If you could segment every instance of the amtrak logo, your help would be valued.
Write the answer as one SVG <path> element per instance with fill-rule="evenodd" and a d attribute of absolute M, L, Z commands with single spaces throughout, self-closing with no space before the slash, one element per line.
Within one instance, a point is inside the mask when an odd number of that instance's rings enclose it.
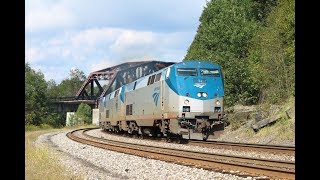
<path fill-rule="evenodd" d="M 207 84 L 205 84 L 198 83 L 193 85 L 196 87 L 201 88 L 205 86 Z"/>
<path fill-rule="evenodd" d="M 158 87 L 157 86 L 154 90 L 154 94 L 153 92 L 152 96 L 154 100 L 155 105 L 157 106 L 159 96 L 160 92 L 160 88 Z"/>
<path fill-rule="evenodd" d="M 203 88 L 206 84 L 206 79 L 194 78 L 193 82 L 194 80 L 194 85 L 192 85 L 199 88 Z"/>

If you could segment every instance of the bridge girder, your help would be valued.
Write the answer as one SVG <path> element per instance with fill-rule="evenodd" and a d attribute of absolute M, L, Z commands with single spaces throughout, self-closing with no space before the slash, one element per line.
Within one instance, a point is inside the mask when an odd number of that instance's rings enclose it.
<path fill-rule="evenodd" d="M 161 69 L 174 64 L 174 62 L 150 61 L 141 61 L 137 62 L 130 62 L 124 63 L 111 67 L 103 69 L 90 73 L 89 75 L 80 88 L 76 95 L 74 100 L 95 100 L 97 108 L 99 98 L 100 98 L 125 84 L 132 82 L 142 77 L 150 74 Z M 98 87 L 98 91 L 94 93 L 94 86 Z M 102 80 L 105 83 L 103 88 L 101 84 Z"/>

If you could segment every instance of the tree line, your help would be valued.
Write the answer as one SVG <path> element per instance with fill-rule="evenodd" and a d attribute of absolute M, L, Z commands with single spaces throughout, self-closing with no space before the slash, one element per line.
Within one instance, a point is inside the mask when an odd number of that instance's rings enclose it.
<path fill-rule="evenodd" d="M 37 71 L 31 68 L 29 64 L 25 62 L 25 125 L 30 126 L 40 126 L 47 125 L 53 127 L 62 127 L 66 125 L 66 113 L 57 113 L 53 111 L 50 107 L 49 103 L 51 98 L 55 97 L 59 97 L 74 96 L 85 80 L 86 78 L 83 71 L 76 69 L 70 71 L 69 77 L 61 81 L 61 83 L 57 85 L 54 80 L 49 80 L 48 82 L 44 79 L 44 75 L 41 71 Z M 73 119 L 73 124 L 91 124 L 91 109 L 89 105 L 85 104 L 80 104 L 75 115 Z"/>
<path fill-rule="evenodd" d="M 295 0 L 215 0 L 208 1 L 199 20 L 200 24 L 197 30 L 197 33 L 192 43 L 188 49 L 184 60 L 197 59 L 207 60 L 221 65 L 225 78 L 225 95 L 226 105 L 231 106 L 235 104 L 243 104 L 248 105 L 260 103 L 279 103 L 289 98 L 294 97 L 295 76 Z"/>

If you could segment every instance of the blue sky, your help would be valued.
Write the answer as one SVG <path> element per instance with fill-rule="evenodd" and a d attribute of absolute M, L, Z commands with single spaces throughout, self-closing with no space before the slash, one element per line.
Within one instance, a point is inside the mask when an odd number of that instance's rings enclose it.
<path fill-rule="evenodd" d="M 155 60 L 157 61 L 180 62 L 186 54 L 188 48 L 193 40 L 200 22 L 199 21 L 202 11 L 206 4 L 206 0 L 26 0 L 25 5 L 25 61 L 29 63 L 32 68 L 36 70 L 40 70 L 44 75 L 46 80 L 52 79 L 58 84 L 64 79 L 68 78 L 71 69 L 80 69 L 87 76 L 92 72 L 126 62 Z"/>

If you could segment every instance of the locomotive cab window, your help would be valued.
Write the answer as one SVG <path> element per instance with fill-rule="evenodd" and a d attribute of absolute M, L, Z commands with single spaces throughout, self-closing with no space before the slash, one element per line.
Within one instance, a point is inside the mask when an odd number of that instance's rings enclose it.
<path fill-rule="evenodd" d="M 177 68 L 177 72 L 178 76 L 197 76 L 197 69 L 195 68 Z"/>
<path fill-rule="evenodd" d="M 212 69 L 204 68 L 200 68 L 200 72 L 201 76 L 220 76 L 219 71 L 218 69 Z"/>

